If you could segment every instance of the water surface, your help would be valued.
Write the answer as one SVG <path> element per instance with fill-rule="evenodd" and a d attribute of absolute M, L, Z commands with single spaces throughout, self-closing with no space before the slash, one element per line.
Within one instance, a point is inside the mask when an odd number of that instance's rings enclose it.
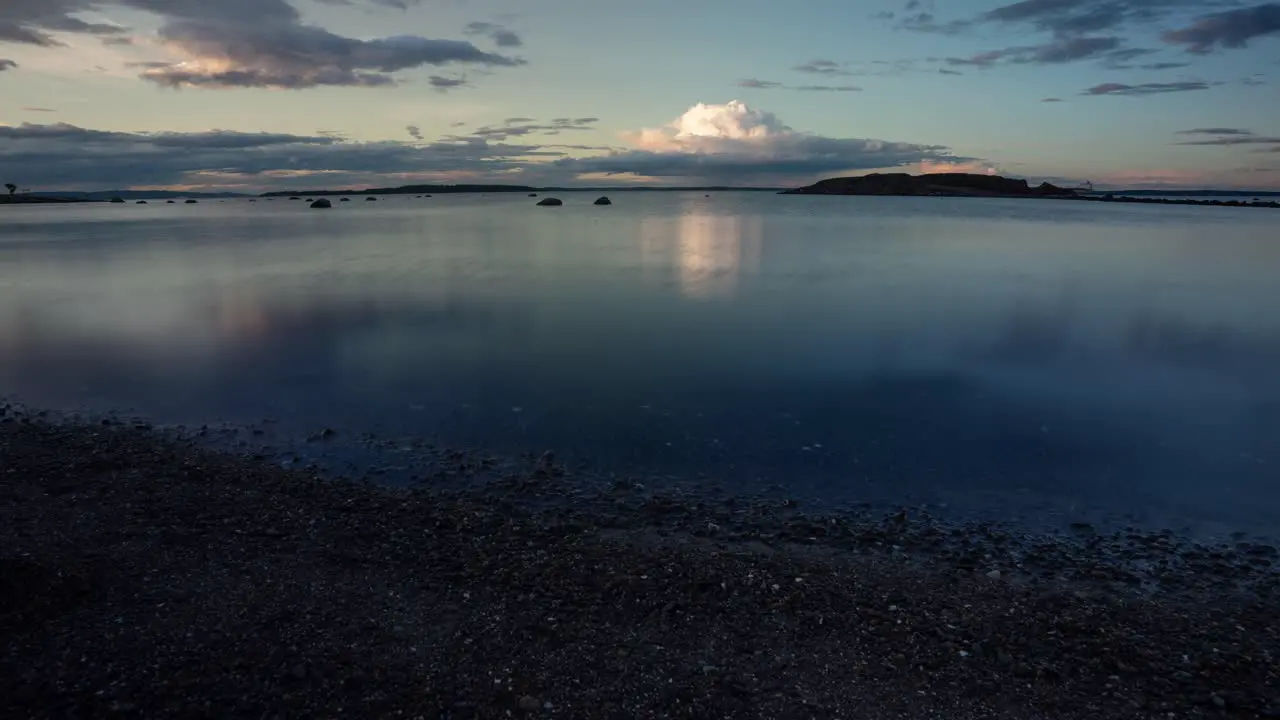
<path fill-rule="evenodd" d="M 743 193 L 618 193 L 613 207 L 591 207 L 594 196 L 565 194 L 565 208 L 537 208 L 524 196 L 395 197 L 314 211 L 298 201 L 0 207 L 0 391 L 49 408 L 129 409 L 166 422 L 254 421 L 270 417 L 302 435 L 321 427 L 428 436 L 505 451 L 551 449 L 609 471 L 712 478 L 748 491 L 779 485 L 788 493 L 831 500 L 947 503 L 1013 519 L 1050 510 L 1068 515 L 1093 511 L 1224 529 L 1272 529 L 1280 507 L 1280 212 L 1252 209 L 945 198 L 835 198 Z"/>

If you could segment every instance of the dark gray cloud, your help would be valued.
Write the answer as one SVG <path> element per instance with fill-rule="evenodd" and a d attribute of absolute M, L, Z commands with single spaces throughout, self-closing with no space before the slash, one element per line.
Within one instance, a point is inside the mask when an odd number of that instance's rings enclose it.
<path fill-rule="evenodd" d="M 1219 48 L 1244 48 L 1250 41 L 1264 36 L 1280 34 L 1280 3 L 1265 3 L 1249 7 L 1234 9 L 1203 16 L 1188 26 L 1181 29 L 1166 32 L 1162 37 L 1166 42 L 1182 46 L 1190 53 L 1205 54 Z"/>
<path fill-rule="evenodd" d="M 1055 64 L 1095 60 L 1110 68 L 1161 70 L 1187 66 L 1183 63 L 1154 61 L 1139 65 L 1129 64 L 1138 58 L 1157 52 L 1151 48 L 1129 47 L 1128 33 L 1144 31 L 1193 16 L 1190 26 L 1164 34 L 1163 39 L 1168 43 L 1185 45 L 1194 52 L 1206 52 L 1216 46 L 1241 48 L 1251 39 L 1280 30 L 1280 6 L 1273 2 L 1242 9 L 1242 0 L 1026 0 L 1005 4 L 971 16 L 942 21 L 935 18 L 931 2 L 908 1 L 901 12 L 888 14 L 900 28 L 922 32 L 957 34 L 1004 26 L 1021 33 L 1046 33 L 1048 41 L 994 50 L 968 57 L 943 58 L 950 65 L 968 65 L 985 68 L 1006 63 Z"/>
<path fill-rule="evenodd" d="M 1145 25 L 1164 20 L 1177 13 L 1215 7 L 1230 7 L 1238 4 L 1237 0 L 1023 0 L 995 8 L 960 22 L 966 25 L 989 23 L 1023 25 L 1061 37 L 1116 30 L 1137 25 Z"/>
<path fill-rule="evenodd" d="M 816 59 L 794 67 L 793 70 L 799 72 L 832 76 L 847 76 L 855 74 L 850 71 L 842 64 L 832 60 L 826 59 Z"/>
<path fill-rule="evenodd" d="M 244 87 L 305 88 L 327 85 L 382 87 L 396 85 L 398 72 L 425 66 L 468 65 L 507 68 L 524 64 L 523 59 L 484 51 L 465 40 L 433 39 L 411 35 L 366 39 L 347 37 L 304 22 L 296 7 L 286 0 L 14 0 L 0 1 L 0 40 L 52 46 L 59 43 L 50 33 L 61 32 L 119 35 L 125 28 L 85 22 L 77 17 L 77 12 L 116 5 L 157 14 L 163 20 L 157 35 L 168 49 L 184 57 L 182 63 L 155 63 L 143 71 L 141 77 L 162 86 L 218 88 Z M 405 8 L 400 0 L 383 0 L 376 4 Z M 330 4 L 353 4 L 345 0 Z"/>
<path fill-rule="evenodd" d="M 1126 54 L 1133 52 L 1118 50 L 1122 40 L 1116 37 L 1090 37 L 1083 36 L 1056 39 L 1048 43 L 1039 45 L 1017 46 L 983 52 L 966 58 L 954 57 L 944 58 L 945 63 L 954 66 L 973 66 L 986 69 L 1002 63 L 1025 64 L 1062 64 L 1088 59 L 1111 58 L 1119 53 Z"/>
<path fill-rule="evenodd" d="M 468 136 L 452 136 L 454 140 L 471 139 L 482 139 L 488 141 L 500 141 L 515 137 L 540 134 L 547 135 L 557 135 L 566 131 L 581 131 L 592 130 L 599 119 L 594 117 L 572 118 L 555 118 L 543 124 L 532 118 L 514 117 L 506 119 L 501 125 L 483 126 L 475 129 Z"/>
<path fill-rule="evenodd" d="M 1252 131 L 1244 129 L 1221 127 L 1212 127 L 1208 128 L 1196 128 L 1178 131 L 1176 134 L 1181 135 L 1222 135 L 1245 136 L 1251 136 L 1255 134 Z"/>
<path fill-rule="evenodd" d="M 739 87 L 753 89 L 778 89 L 784 87 L 784 84 L 780 82 L 751 78 L 740 80 L 736 85 Z"/>
<path fill-rule="evenodd" d="M 94 0 L 3 0 L 0 4 L 0 41 L 49 47 L 57 47 L 63 44 L 54 37 L 52 33 L 79 33 L 103 36 L 123 34 L 127 29 L 116 25 L 87 22 L 76 16 L 77 12 L 89 9 L 101 3 Z"/>
<path fill-rule="evenodd" d="M 57 110 L 55 109 L 39 107 L 24 107 L 20 109 L 26 112 L 51 113 L 57 112 Z"/>
<path fill-rule="evenodd" d="M 422 141 L 424 138 L 419 127 L 414 125 L 409 125 L 405 127 L 407 132 L 414 140 Z"/>
<path fill-rule="evenodd" d="M 793 90 L 803 92 L 858 92 L 862 91 L 862 87 L 851 85 L 823 85 L 819 84 L 815 85 L 807 85 L 791 86 L 787 88 Z"/>
<path fill-rule="evenodd" d="M 97 188 L 149 185 L 321 185 L 360 181 L 385 182 L 388 176 L 463 173 L 494 176 L 521 169 L 539 167 L 531 161 L 565 156 L 565 151 L 534 145 L 517 145 L 472 138 L 425 143 L 395 142 L 353 142 L 326 135 L 307 136 L 277 133 L 240 133 L 221 131 L 193 133 L 137 133 L 95 130 L 61 124 L 0 126 L 0 164 L 32 187 Z"/>
<path fill-rule="evenodd" d="M 1234 146 L 1257 145 L 1272 145 L 1280 143 L 1280 137 L 1274 136 L 1260 136 L 1248 130 L 1233 128 L 1198 128 L 1178 132 L 1177 135 L 1190 136 L 1213 136 L 1179 141 L 1174 144 L 1186 146 Z"/>
<path fill-rule="evenodd" d="M 761 89 L 765 90 L 776 89 L 804 92 L 859 92 L 863 88 L 852 85 L 827 85 L 821 84 L 793 85 L 772 81 L 750 78 L 739 81 L 735 86 L 750 89 Z"/>
<path fill-rule="evenodd" d="M 1134 85 L 1115 83 L 1107 83 L 1094 86 L 1085 90 L 1080 94 L 1096 96 L 1105 95 L 1141 96 L 1159 94 L 1204 90 L 1209 88 L 1212 84 L 1202 81 L 1181 81 L 1165 83 L 1146 83 Z"/>
<path fill-rule="evenodd" d="M 1052 97 L 1048 97 L 1041 100 L 1041 102 L 1046 103 L 1056 103 L 1065 102 L 1060 98 Z"/>
<path fill-rule="evenodd" d="M 471 22 L 464 29 L 464 33 L 470 36 L 487 36 L 498 47 L 506 48 L 519 47 L 523 45 L 523 41 L 519 35 L 501 25 L 490 22 Z"/>
<path fill-rule="evenodd" d="M 946 68 L 942 68 L 938 69 L 938 74 L 951 75 L 963 75 L 964 73 L 960 71 L 952 69 Z"/>
<path fill-rule="evenodd" d="M 428 82 L 436 91 L 444 92 L 461 87 L 466 87 L 469 83 L 465 77 L 448 77 L 436 75 L 429 75 Z"/>
<path fill-rule="evenodd" d="M 18 64 L 14 61 L 10 59 L 0 58 L 0 72 L 18 68 Z"/>

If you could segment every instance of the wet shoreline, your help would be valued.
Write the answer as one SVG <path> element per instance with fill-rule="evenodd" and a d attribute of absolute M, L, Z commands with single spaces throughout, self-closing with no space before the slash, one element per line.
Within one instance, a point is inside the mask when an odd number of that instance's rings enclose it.
<path fill-rule="evenodd" d="M 953 523 L 912 510 L 837 516 L 812 512 L 795 501 L 684 493 L 619 478 L 606 485 L 582 483 L 550 453 L 526 460 L 478 459 L 443 451 L 454 472 L 485 474 L 485 483 L 428 483 L 407 490 L 333 480 L 130 423 L 54 421 L 7 408 L 0 421 L 2 578 L 0 703 L 7 717 L 242 717 L 316 715 L 460 717 L 921 717 L 1271 717 L 1280 712 L 1277 550 L 1260 542 L 1202 545 L 1168 532 L 1102 531 L 1082 524 L 1060 537 L 990 525 Z"/>

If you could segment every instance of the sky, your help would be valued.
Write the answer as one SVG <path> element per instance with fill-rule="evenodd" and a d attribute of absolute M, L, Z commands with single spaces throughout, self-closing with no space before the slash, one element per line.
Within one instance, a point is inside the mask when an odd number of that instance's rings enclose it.
<path fill-rule="evenodd" d="M 821 178 L 875 172 L 985 172 L 1072 185 L 1090 180 L 1096 187 L 1280 188 L 1280 3 L 1239 0 L 808 0 L 792 3 L 752 0 L 201 0 L 0 0 L 0 180 L 36 190 L 163 188 L 238 191 L 486 182 L 532 185 L 803 185 Z"/>

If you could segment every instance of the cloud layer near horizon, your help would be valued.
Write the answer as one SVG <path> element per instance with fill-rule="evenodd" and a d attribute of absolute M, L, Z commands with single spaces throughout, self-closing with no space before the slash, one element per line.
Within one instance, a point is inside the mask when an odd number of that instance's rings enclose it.
<path fill-rule="evenodd" d="M 499 182 L 541 184 L 571 183 L 606 175 L 620 180 L 682 180 L 715 184 L 802 184 L 829 174 L 884 168 L 958 167 L 974 159 L 954 157 L 945 146 L 855 138 L 833 138 L 795 131 L 772 114 L 735 101 L 724 104 L 697 104 L 667 126 L 624 133 L 625 148 L 559 144 L 555 134 L 592 128 L 597 118 L 556 118 L 546 122 L 517 117 L 461 135 L 452 135 L 425 143 L 417 126 L 408 128 L 412 141 L 352 142 L 330 134 L 249 133 L 218 131 L 187 133 L 104 132 L 65 124 L 0 125 L 0 163 L 27 187 L 106 188 L 141 186 L 194 186 L 244 188 L 404 184 L 414 182 Z"/>
<path fill-rule="evenodd" d="M 328 85 L 367 87 L 384 87 L 396 84 L 396 72 L 424 66 L 467 65 L 489 67 L 514 67 L 525 63 L 518 57 L 483 50 L 467 39 L 435 39 L 414 35 L 367 39 L 347 37 L 305 22 L 296 7 L 287 0 L 4 0 L 0 7 L 0 41 L 48 47 L 60 46 L 59 33 L 91 34 L 116 42 L 128 42 L 129 28 L 114 24 L 85 22 L 78 14 L 120 8 L 149 12 L 162 20 L 154 41 L 173 59 L 146 63 L 139 76 L 164 87 L 201 87 L 208 88 L 259 87 L 296 89 Z M 472 23 L 500 48 L 520 46 L 520 37 L 498 25 Z M 406 0 L 364 0 L 382 6 L 404 9 Z M 446 78 L 431 84 L 439 89 L 457 85 Z M 357 0 L 321 0 L 330 4 L 351 4 Z M 476 27 L 469 27 L 467 33 L 475 35 Z"/>

